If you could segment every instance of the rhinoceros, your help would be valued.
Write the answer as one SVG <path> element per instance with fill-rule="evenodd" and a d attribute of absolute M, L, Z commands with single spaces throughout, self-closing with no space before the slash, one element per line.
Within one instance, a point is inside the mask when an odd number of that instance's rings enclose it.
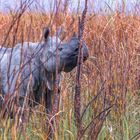
<path fill-rule="evenodd" d="M 35 102 L 39 102 L 41 96 L 43 92 L 45 94 L 44 99 L 46 103 L 45 108 L 46 106 L 46 110 L 48 110 L 52 107 L 51 97 L 54 91 L 54 87 L 56 79 L 56 67 L 57 69 L 57 76 L 59 77 L 58 84 L 60 83 L 61 76 L 61 72 L 70 72 L 74 68 L 77 66 L 78 52 L 78 45 L 79 41 L 77 36 L 73 35 L 69 40 L 65 42 L 60 39 L 57 35 L 52 37 L 49 35 L 49 31 L 50 32 L 48 27 L 47 26 L 44 30 L 43 34 L 43 38 L 41 42 L 36 42 L 34 43 L 30 42 L 26 42 L 20 43 L 16 45 L 12 48 L 8 48 L 0 47 L 0 56 L 1 86 L 1 90 L 3 97 L 7 94 L 13 95 L 17 90 L 18 92 L 20 103 L 22 105 L 27 92 L 30 94 L 31 91 Z M 83 41 L 82 46 L 83 61 L 84 61 L 88 58 L 89 54 L 88 49 L 85 43 Z M 42 86 L 42 85 L 45 85 L 45 91 Z"/>

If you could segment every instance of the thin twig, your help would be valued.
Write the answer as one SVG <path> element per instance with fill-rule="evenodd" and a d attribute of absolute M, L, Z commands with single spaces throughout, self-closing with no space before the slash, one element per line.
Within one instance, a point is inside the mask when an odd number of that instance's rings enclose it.
<path fill-rule="evenodd" d="M 96 119 L 102 115 L 102 114 L 106 112 L 106 114 L 104 116 L 102 121 L 104 121 L 104 120 L 111 110 L 111 108 L 116 104 L 114 104 L 112 105 L 107 108 L 106 108 L 96 116 L 92 119 L 92 120 L 83 130 L 81 135 L 85 135 L 84 134 L 87 130 L 92 124 L 95 120 Z"/>
<path fill-rule="evenodd" d="M 102 92 L 104 88 L 105 81 L 104 81 L 99 90 L 97 93 L 97 95 L 91 99 L 91 100 L 86 106 L 81 116 L 81 121 L 83 117 L 89 106 L 96 100 L 99 95 L 101 95 Z"/>
<path fill-rule="evenodd" d="M 77 139 L 79 139 L 78 137 L 79 137 L 81 129 L 81 121 L 80 117 L 81 103 L 81 81 L 80 83 L 81 77 L 82 61 L 82 46 L 81 44 L 83 36 L 84 28 L 85 21 L 87 10 L 87 1 L 89 0 L 85 0 L 85 6 L 84 10 L 82 14 L 82 16 L 81 20 L 79 16 L 78 23 L 78 36 L 79 42 L 78 46 L 79 48 L 78 58 L 77 65 L 76 80 L 75 92 L 74 103 L 74 109 L 75 123 L 77 128 Z"/>
<path fill-rule="evenodd" d="M 139 132 L 129 140 L 132 140 L 136 138 L 138 139 L 140 136 L 140 132 Z"/>

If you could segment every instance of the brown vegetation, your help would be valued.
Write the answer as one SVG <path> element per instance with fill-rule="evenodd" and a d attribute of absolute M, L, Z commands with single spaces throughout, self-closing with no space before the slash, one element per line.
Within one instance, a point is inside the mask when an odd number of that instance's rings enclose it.
<path fill-rule="evenodd" d="M 140 97 L 139 93 L 140 83 L 140 23 L 140 17 L 136 15 L 125 15 L 117 12 L 112 15 L 104 15 L 88 14 L 86 19 L 85 26 L 84 36 L 83 37 L 88 46 L 90 54 L 90 58 L 88 60 L 85 64 L 82 72 L 81 87 L 81 96 L 82 110 L 84 110 L 87 104 L 92 100 L 89 106 L 89 109 L 86 109 L 83 115 L 85 120 L 87 120 L 83 126 L 83 127 L 87 126 L 90 119 L 94 121 L 90 122 L 93 123 L 89 126 L 93 128 L 88 132 L 90 139 L 97 139 L 98 134 L 101 129 L 103 124 L 104 116 L 109 115 L 104 113 L 106 112 L 100 113 L 104 110 L 113 105 L 108 119 L 112 121 L 112 126 L 117 122 L 118 127 L 113 129 L 120 133 L 122 138 L 125 134 L 122 125 L 122 117 L 128 114 L 129 107 L 129 102 L 133 99 L 135 103 L 133 107 L 137 106 Z M 64 36 L 69 35 L 64 39 L 68 39 L 74 31 L 77 32 L 77 16 L 69 13 L 59 13 L 59 16 L 52 18 L 51 14 L 25 12 L 22 16 L 19 22 L 14 25 L 11 31 L 5 44 L 5 46 L 13 46 L 13 40 L 14 36 L 16 39 L 14 44 L 24 41 L 39 41 L 41 37 L 42 28 L 45 26 L 50 25 L 53 34 L 55 30 L 55 26 L 63 26 L 64 30 Z M 73 71 L 67 77 L 63 77 L 61 94 L 60 105 L 59 110 L 66 113 L 66 119 L 68 119 L 68 127 L 70 130 L 73 119 L 71 119 L 73 110 L 73 97 L 75 81 L 75 76 Z M 4 41 L 7 30 L 10 26 L 13 19 L 13 13 L 4 15 L 0 13 L 0 44 L 2 45 Z M 16 24 L 19 24 L 16 35 L 15 32 L 16 28 Z M 130 138 L 133 135 L 130 133 Z M 98 96 L 95 100 L 94 98 L 98 95 Z M 63 136 L 63 132 L 58 132 L 62 134 Z M 129 114 L 130 116 L 133 114 Z"/>

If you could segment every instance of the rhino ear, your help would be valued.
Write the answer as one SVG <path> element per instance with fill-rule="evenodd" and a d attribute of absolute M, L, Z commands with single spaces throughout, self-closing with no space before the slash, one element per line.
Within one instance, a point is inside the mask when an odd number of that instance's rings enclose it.
<path fill-rule="evenodd" d="M 45 27 L 43 30 L 43 35 L 45 43 L 46 42 L 48 38 L 49 34 L 49 32 L 50 32 L 48 27 Z"/>

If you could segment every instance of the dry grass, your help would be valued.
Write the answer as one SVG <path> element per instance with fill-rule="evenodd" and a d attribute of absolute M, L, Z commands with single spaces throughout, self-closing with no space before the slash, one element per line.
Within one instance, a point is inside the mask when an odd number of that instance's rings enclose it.
<path fill-rule="evenodd" d="M 84 39 L 89 47 L 90 57 L 84 65 L 81 82 L 82 82 L 82 95 L 81 99 L 82 105 L 82 111 L 90 100 L 98 94 L 99 89 L 103 86 L 101 95 L 94 101 L 86 112 L 83 118 L 84 122 L 85 127 L 90 121 L 93 118 L 101 112 L 103 107 L 103 103 L 105 102 L 107 107 L 115 102 L 115 106 L 111 110 L 105 121 L 101 131 L 98 137 L 99 140 L 107 139 L 108 140 L 129 140 L 140 131 L 140 103 L 139 105 L 140 97 L 140 33 L 140 17 L 136 15 L 125 15 L 116 12 L 114 15 L 88 15 L 85 25 Z M 63 74 L 62 86 L 60 104 L 59 111 L 60 109 L 60 118 L 59 116 L 60 125 L 58 130 L 55 134 L 55 139 L 67 140 L 75 140 L 76 134 L 76 129 L 74 124 L 73 109 L 73 103 L 75 80 L 74 70 L 69 74 Z M 42 28 L 52 22 L 52 18 L 51 15 L 42 13 L 26 13 L 22 17 L 19 23 L 18 31 L 16 35 L 16 43 L 24 41 L 39 41 L 41 37 Z M 21 132 L 20 139 L 46 139 L 45 126 L 44 127 L 45 118 L 41 106 L 34 109 L 29 122 Z M 52 26 L 52 36 L 56 25 L 62 25 L 68 35 L 66 39 L 71 35 L 73 31 L 77 31 L 77 16 L 66 13 L 65 18 L 62 12 L 59 16 L 54 18 Z M 8 120 L 8 126 L 4 121 L 0 120 L 0 138 L 3 139 L 18 139 L 20 130 L 16 130 L 14 123 Z M 0 44 L 3 44 L 5 34 L 11 23 L 12 19 L 12 14 L 4 15 L 0 13 Z M 12 46 L 13 36 L 16 27 L 16 23 L 11 31 L 5 44 L 7 46 Z M 85 134 L 83 139 L 90 139 L 90 133 L 92 136 L 92 131 L 87 131 Z M 101 120 L 95 120 L 94 124 L 90 127 L 94 127 L 98 130 L 98 125 Z M 69 32 L 69 27 L 71 27 L 71 32 Z M 74 22 L 71 26 L 71 24 L 74 18 Z M 93 126 L 97 123 L 97 127 Z"/>

